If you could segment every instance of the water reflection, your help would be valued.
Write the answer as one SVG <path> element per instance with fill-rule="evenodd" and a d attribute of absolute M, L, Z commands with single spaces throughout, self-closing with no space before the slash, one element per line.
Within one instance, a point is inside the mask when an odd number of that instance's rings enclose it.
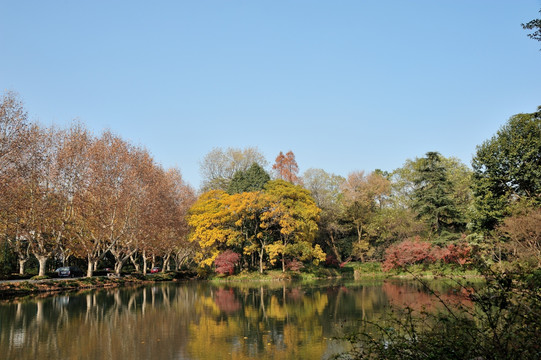
<path fill-rule="evenodd" d="M 132 289 L 113 289 L 15 301 L 0 304 L 0 347 L 4 359 L 147 359 L 151 358 L 172 359 L 273 359 L 326 358 L 344 349 L 343 344 L 329 339 L 357 330 L 361 319 L 376 321 L 385 313 L 390 305 L 400 305 L 404 300 L 423 303 L 432 296 L 409 284 L 387 282 L 366 283 L 352 282 L 321 282 L 308 285 L 281 283 L 239 283 L 224 285 L 214 285 L 202 282 L 162 284 Z"/>

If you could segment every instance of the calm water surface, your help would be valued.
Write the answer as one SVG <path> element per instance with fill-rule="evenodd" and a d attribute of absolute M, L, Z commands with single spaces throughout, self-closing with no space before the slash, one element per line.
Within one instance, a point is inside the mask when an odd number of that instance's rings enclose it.
<path fill-rule="evenodd" d="M 327 359 L 347 349 L 347 343 L 332 339 L 359 329 L 359 319 L 377 321 L 393 306 L 413 305 L 419 307 L 431 307 L 433 299 L 414 282 L 376 281 L 325 281 L 306 284 L 284 282 L 213 284 L 205 282 L 167 283 L 143 287 L 91 291 L 74 294 L 0 302 L 0 359 L 56 359 Z"/>

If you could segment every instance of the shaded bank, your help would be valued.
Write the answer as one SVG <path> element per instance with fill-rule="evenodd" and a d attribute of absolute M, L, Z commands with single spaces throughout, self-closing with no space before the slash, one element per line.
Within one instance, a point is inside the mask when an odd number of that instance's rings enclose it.
<path fill-rule="evenodd" d="M 52 279 L 17 281 L 8 281 L 0 283 L 0 299 L 9 298 L 42 293 L 53 293 L 70 292 L 82 290 L 105 288 L 116 288 L 126 286 L 137 286 L 150 283 L 166 281 L 175 281 L 186 280 L 194 278 L 195 274 L 191 272 L 177 272 L 175 273 L 161 273 L 153 275 L 148 275 L 134 274 L 121 277 L 110 277 L 104 276 L 88 278 L 60 279 Z"/>

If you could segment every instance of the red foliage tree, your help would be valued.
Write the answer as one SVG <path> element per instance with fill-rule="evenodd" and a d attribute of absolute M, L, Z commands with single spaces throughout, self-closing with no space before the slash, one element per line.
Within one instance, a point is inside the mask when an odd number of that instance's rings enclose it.
<path fill-rule="evenodd" d="M 278 155 L 272 168 L 275 170 L 277 178 L 287 181 L 294 184 L 300 184 L 300 179 L 298 176 L 299 169 L 293 152 L 289 151 L 284 155 L 281 151 Z"/>
<path fill-rule="evenodd" d="M 240 259 L 240 255 L 230 250 L 227 250 L 221 254 L 217 256 L 214 262 L 216 267 L 216 272 L 220 274 L 227 274 L 231 275 L 234 273 L 234 269 Z"/>

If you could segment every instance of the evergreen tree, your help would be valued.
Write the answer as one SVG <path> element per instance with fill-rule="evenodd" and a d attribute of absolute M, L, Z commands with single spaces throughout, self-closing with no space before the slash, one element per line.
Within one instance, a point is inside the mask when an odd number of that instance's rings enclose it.
<path fill-rule="evenodd" d="M 256 163 L 253 163 L 250 168 L 245 171 L 237 171 L 233 177 L 228 187 L 227 192 L 230 194 L 258 191 L 262 190 L 267 182 L 270 181 L 270 177 L 268 173 L 260 166 Z"/>
<path fill-rule="evenodd" d="M 425 157 L 420 159 L 419 165 L 414 180 L 414 188 L 412 196 L 413 201 L 412 206 L 416 212 L 419 219 L 425 220 L 435 233 L 440 234 L 443 230 L 450 231 L 461 231 L 465 226 L 465 222 L 462 217 L 453 198 L 453 185 L 448 177 L 446 169 L 442 162 L 441 155 L 437 152 L 428 152 Z"/>
<path fill-rule="evenodd" d="M 519 201 L 526 203 L 530 202 L 538 207 L 541 203 L 541 144 L 541 106 L 538 112 L 530 114 L 516 114 L 490 139 L 477 148 L 476 154 L 472 161 L 473 175 L 473 183 L 472 187 L 475 195 L 475 203 L 476 213 L 475 224 L 477 228 L 486 231 L 492 230 L 506 216 L 511 214 L 511 206 Z"/>

